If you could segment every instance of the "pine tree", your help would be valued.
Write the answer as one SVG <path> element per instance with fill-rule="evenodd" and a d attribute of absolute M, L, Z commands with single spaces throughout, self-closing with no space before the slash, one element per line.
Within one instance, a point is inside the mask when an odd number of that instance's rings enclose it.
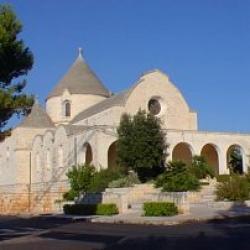
<path fill-rule="evenodd" d="M 165 135 L 161 128 L 160 120 L 156 117 L 143 111 L 139 110 L 135 116 L 131 116 L 127 114 L 124 114 L 121 119 L 120 124 L 117 131 L 118 133 L 118 141 L 117 145 L 118 163 L 122 166 L 134 170 L 138 175 L 141 181 L 144 182 L 153 178 L 160 174 L 165 168 L 166 154 L 167 145 L 165 139 Z"/>
<path fill-rule="evenodd" d="M 33 97 L 23 93 L 23 90 L 26 85 L 26 81 L 24 77 L 32 67 L 33 63 L 33 56 L 28 47 L 25 46 L 23 40 L 18 38 L 19 33 L 22 31 L 22 25 L 9 5 L 0 5 L 0 140 L 5 138 L 10 133 L 10 129 L 4 129 L 10 119 L 14 115 L 25 115 L 29 112 L 33 102 Z"/>

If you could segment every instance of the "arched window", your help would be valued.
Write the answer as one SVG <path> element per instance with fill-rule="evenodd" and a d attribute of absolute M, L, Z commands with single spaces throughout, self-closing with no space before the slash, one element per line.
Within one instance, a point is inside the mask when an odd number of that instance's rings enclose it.
<path fill-rule="evenodd" d="M 66 117 L 70 117 L 71 115 L 71 103 L 69 101 L 65 101 L 64 104 L 64 116 Z"/>

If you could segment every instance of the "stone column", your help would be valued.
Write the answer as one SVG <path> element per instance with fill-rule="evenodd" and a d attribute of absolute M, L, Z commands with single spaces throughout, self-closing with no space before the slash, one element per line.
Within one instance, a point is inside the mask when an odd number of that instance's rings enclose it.
<path fill-rule="evenodd" d="M 219 153 L 218 151 L 219 165 L 219 175 L 228 174 L 229 174 L 229 168 L 227 166 L 227 157 L 226 150 L 223 148 L 222 147 Z"/>

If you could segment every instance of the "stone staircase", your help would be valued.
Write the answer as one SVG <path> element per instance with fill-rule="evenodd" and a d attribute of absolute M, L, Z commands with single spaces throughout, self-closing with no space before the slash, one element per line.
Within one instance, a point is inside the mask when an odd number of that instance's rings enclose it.
<path fill-rule="evenodd" d="M 145 202 L 149 202 L 154 201 L 154 199 L 155 195 L 161 193 L 160 189 L 156 189 L 153 184 L 142 184 L 138 185 L 135 185 L 134 189 L 132 193 L 131 201 L 129 204 L 128 214 L 129 213 L 142 214 L 143 210 L 143 205 Z"/>
<path fill-rule="evenodd" d="M 212 208 L 218 202 L 214 201 L 216 200 L 215 190 L 216 192 L 216 185 L 217 185 L 216 181 L 210 181 L 209 185 L 204 185 L 201 190 L 197 195 L 197 197 L 196 201 L 192 201 L 190 202 L 190 206 L 191 208 L 204 207 Z"/>

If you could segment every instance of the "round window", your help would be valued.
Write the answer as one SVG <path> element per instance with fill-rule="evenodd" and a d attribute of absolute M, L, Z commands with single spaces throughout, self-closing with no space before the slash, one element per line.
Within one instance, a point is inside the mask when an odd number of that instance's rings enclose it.
<path fill-rule="evenodd" d="M 151 99 L 148 103 L 148 108 L 149 112 L 153 115 L 157 115 L 159 114 L 161 110 L 161 106 L 160 102 L 156 99 Z"/>

